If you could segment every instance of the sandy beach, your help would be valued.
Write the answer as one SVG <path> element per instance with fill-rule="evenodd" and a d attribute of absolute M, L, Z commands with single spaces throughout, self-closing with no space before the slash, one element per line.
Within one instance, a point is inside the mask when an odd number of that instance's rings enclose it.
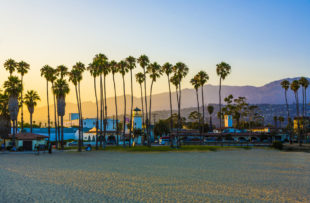
<path fill-rule="evenodd" d="M 125 202 L 200 202 L 221 201 L 226 202 L 233 201 L 256 202 L 307 202 L 310 198 L 310 154 L 299 152 L 284 152 L 273 150 L 266 150 L 254 149 L 252 150 L 240 150 L 209 152 L 173 152 L 151 153 L 97 152 L 84 153 L 70 152 L 37 155 L 29 154 L 0 154 L 0 202 Z"/>

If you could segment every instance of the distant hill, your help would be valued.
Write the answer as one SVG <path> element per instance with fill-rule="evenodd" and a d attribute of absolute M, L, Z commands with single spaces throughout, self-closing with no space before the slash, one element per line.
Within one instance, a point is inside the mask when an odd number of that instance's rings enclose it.
<path fill-rule="evenodd" d="M 234 95 L 234 97 L 243 96 L 247 98 L 249 103 L 254 104 L 285 104 L 284 95 L 284 90 L 282 89 L 280 84 L 283 79 L 272 82 L 260 87 L 250 86 L 228 86 L 226 85 L 222 86 L 222 97 L 223 99 L 230 94 Z M 167 91 L 166 93 L 156 94 L 152 96 L 152 110 L 155 111 L 169 110 L 169 95 Z M 195 91 L 194 89 L 182 89 L 182 108 L 190 108 L 196 106 Z M 218 103 L 218 86 L 214 85 L 205 85 L 204 88 L 204 96 L 206 104 L 211 103 Z M 84 117 L 96 117 L 96 106 L 94 102 L 85 102 L 82 104 Z M 37 123 L 41 121 L 42 122 L 46 122 L 47 112 L 47 107 L 41 107 L 36 109 L 34 115 L 34 119 Z M 112 97 L 107 99 L 108 107 L 108 115 L 113 116 L 115 113 L 115 109 L 114 98 Z M 66 110 L 66 119 L 68 118 L 68 114 L 72 112 L 77 112 L 76 104 L 71 103 L 67 103 Z M 118 100 L 118 106 L 119 114 L 123 114 L 123 97 L 119 95 Z M 295 103 L 293 92 L 288 90 L 288 103 Z M 134 97 L 134 107 L 136 106 L 141 107 L 141 102 L 140 98 Z M 176 96 L 174 92 L 172 94 L 173 106 L 175 110 L 177 108 L 176 101 Z M 129 113 L 130 107 L 130 96 L 127 95 L 127 113 Z M 28 120 L 28 113 L 25 108 L 25 119 Z M 292 81 L 300 78 L 286 78 L 287 80 Z M 307 101 L 310 102 L 310 92 L 307 96 Z M 53 106 L 50 107 L 51 112 L 53 112 Z M 51 116 L 52 121 L 54 116 Z"/>

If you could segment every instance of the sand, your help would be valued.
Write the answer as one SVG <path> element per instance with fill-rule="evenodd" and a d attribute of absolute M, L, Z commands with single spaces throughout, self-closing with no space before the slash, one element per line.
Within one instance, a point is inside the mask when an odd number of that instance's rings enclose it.
<path fill-rule="evenodd" d="M 207 152 L 172 152 L 150 153 L 98 152 L 77 153 L 73 152 L 35 155 L 31 154 L 0 154 L 0 202 L 211 202 L 271 202 L 307 202 L 310 198 L 310 153 L 294 152 L 284 152 L 273 150 L 256 150 L 242 150 Z"/>

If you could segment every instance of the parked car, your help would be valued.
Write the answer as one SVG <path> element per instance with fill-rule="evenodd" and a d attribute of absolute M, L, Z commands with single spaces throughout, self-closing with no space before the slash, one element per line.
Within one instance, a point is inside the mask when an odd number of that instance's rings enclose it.
<path fill-rule="evenodd" d="M 159 144 L 162 145 L 168 145 L 170 141 L 170 137 L 168 136 L 164 137 L 160 137 L 159 140 Z"/>

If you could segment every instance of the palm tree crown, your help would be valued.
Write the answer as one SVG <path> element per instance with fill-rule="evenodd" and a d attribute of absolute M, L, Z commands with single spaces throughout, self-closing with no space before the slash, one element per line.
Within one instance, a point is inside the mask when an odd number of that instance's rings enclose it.
<path fill-rule="evenodd" d="M 30 70 L 30 65 L 27 63 L 23 61 L 22 61 L 18 63 L 17 66 L 17 72 L 21 74 L 23 76 L 27 73 L 28 73 L 29 68 Z"/>
<path fill-rule="evenodd" d="M 290 86 L 290 82 L 287 80 L 283 80 L 281 83 L 282 88 L 286 90 L 288 90 Z"/>
<path fill-rule="evenodd" d="M 57 98 L 61 97 L 65 97 L 69 92 L 70 91 L 68 83 L 67 84 L 66 80 L 62 79 L 59 79 L 55 82 L 53 91 L 54 93 L 57 97 Z"/>
<path fill-rule="evenodd" d="M 22 87 L 21 82 L 19 78 L 15 76 L 10 76 L 7 81 L 4 82 L 4 84 L 5 92 L 8 93 L 9 96 L 18 96 L 22 90 Z"/>
<path fill-rule="evenodd" d="M 25 103 L 27 106 L 30 113 L 33 113 L 34 109 L 34 108 L 37 104 L 38 101 L 40 101 L 40 98 L 37 92 L 33 90 L 30 90 L 29 92 L 28 90 L 25 96 Z"/>
<path fill-rule="evenodd" d="M 141 72 L 140 72 L 135 75 L 137 83 L 139 83 L 141 85 L 144 81 L 144 74 Z"/>
<path fill-rule="evenodd" d="M 7 59 L 9 60 L 6 60 L 4 64 L 4 68 L 8 71 L 9 71 L 11 77 L 12 74 L 15 70 L 17 66 L 17 62 L 16 64 L 15 60 L 11 59 Z"/>
<path fill-rule="evenodd" d="M 56 68 L 58 74 L 60 75 L 60 79 L 63 79 L 68 73 L 68 68 L 67 67 L 63 65 L 61 65 L 57 66 L 57 70 Z"/>
<path fill-rule="evenodd" d="M 231 70 L 231 66 L 228 64 L 224 62 L 220 62 L 222 63 L 216 65 L 216 69 L 217 75 L 221 77 L 223 80 L 230 74 Z"/>

